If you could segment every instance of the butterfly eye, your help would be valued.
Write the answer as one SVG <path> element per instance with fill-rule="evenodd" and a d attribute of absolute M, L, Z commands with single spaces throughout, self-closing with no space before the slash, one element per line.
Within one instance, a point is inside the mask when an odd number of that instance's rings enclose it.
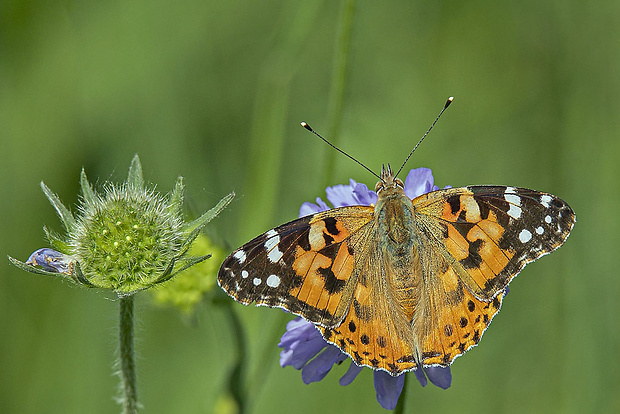
<path fill-rule="evenodd" d="M 384 185 L 383 181 L 378 181 L 375 187 L 375 192 L 378 193 L 382 190 L 383 190 L 384 186 Z"/>
<path fill-rule="evenodd" d="M 396 185 L 402 188 L 404 188 L 404 184 L 401 179 L 397 178 L 395 178 L 394 181 Z"/>

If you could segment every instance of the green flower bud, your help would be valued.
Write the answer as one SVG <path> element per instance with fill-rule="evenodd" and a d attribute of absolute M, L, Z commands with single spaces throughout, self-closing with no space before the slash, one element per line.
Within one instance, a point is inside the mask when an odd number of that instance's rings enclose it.
<path fill-rule="evenodd" d="M 104 186 L 102 195 L 92 189 L 83 170 L 81 176 L 82 200 L 75 217 L 45 184 L 41 184 L 44 192 L 58 213 L 66 229 L 66 236 L 62 238 L 46 230 L 50 243 L 55 250 L 45 248 L 35 251 L 25 264 L 9 257 L 12 263 L 25 270 L 36 273 L 65 277 L 81 285 L 113 290 L 120 296 L 129 295 L 166 281 L 179 272 L 210 257 L 210 255 L 192 256 L 186 254 L 204 226 L 233 199 L 233 192 L 220 201 L 218 205 L 190 223 L 185 222 L 181 213 L 183 198 L 183 184 L 180 176 L 171 194 L 163 195 L 145 186 L 139 159 L 136 154 L 131 164 L 127 181 L 121 185 L 109 183 Z"/>

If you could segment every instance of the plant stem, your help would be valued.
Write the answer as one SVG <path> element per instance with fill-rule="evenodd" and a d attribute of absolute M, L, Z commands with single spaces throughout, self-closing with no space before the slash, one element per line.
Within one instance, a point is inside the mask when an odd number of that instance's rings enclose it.
<path fill-rule="evenodd" d="M 137 413 L 138 408 L 136 384 L 136 377 L 133 340 L 134 320 L 133 316 L 134 312 L 134 296 L 130 295 L 120 298 L 120 314 L 119 327 L 120 349 L 120 362 L 121 372 L 120 370 L 122 394 L 121 400 L 123 408 L 123 414 L 133 414 Z"/>
<path fill-rule="evenodd" d="M 403 414 L 404 412 L 405 403 L 407 391 L 407 385 L 408 381 L 408 377 L 405 373 L 400 375 L 405 375 L 404 380 L 403 389 L 401 393 L 397 404 L 394 410 L 394 414 Z M 412 373 L 408 375 L 416 375 Z"/>
<path fill-rule="evenodd" d="M 244 328 L 235 311 L 230 308 L 230 301 L 226 301 L 227 310 L 226 314 L 229 318 L 230 324 L 235 341 L 236 349 L 235 362 L 228 381 L 228 390 L 235 401 L 237 405 L 237 414 L 245 414 L 247 407 L 247 395 L 246 382 L 247 380 L 245 366 L 247 362 L 247 357 L 246 340 Z"/>

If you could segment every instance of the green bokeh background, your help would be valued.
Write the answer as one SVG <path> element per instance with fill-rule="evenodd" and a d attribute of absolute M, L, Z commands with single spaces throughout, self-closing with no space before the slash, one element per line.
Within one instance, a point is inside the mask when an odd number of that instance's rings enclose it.
<path fill-rule="evenodd" d="M 25 260 L 34 249 L 45 246 L 42 225 L 61 230 L 60 222 L 38 186 L 42 179 L 70 206 L 77 202 L 79 173 L 82 165 L 93 182 L 124 179 L 133 154 L 140 154 L 146 179 L 167 192 L 179 174 L 185 177 L 189 208 L 202 212 L 233 189 L 239 195 L 209 229 L 233 247 L 276 225 L 295 218 L 300 204 L 324 195 L 325 183 L 347 183 L 351 177 L 372 187 L 376 179 L 354 163 L 333 151 L 298 125 L 304 120 L 377 172 L 384 162 L 399 165 L 450 95 L 456 96 L 453 104 L 407 167 L 432 167 L 438 185 L 502 184 L 524 186 L 553 193 L 570 202 L 579 222 L 563 249 L 526 268 L 513 284 L 501 312 L 477 348 L 453 363 L 453 386 L 446 390 L 409 383 L 406 412 L 620 412 L 620 280 L 618 268 L 620 185 L 620 2 L 612 0 L 593 3 L 572 0 L 387 2 L 355 1 L 344 81 L 334 81 L 342 61 L 343 3 L 338 1 L 268 2 L 177 1 L 4 1 L 0 4 L 0 253 Z M 110 295 L 74 288 L 53 279 L 21 272 L 3 260 L 0 269 L 0 413 L 114 413 L 116 325 L 118 303 Z M 176 310 L 154 306 L 146 294 L 138 298 L 139 397 L 147 413 L 210 413 L 219 403 L 233 356 L 230 328 L 223 310 L 206 304 L 199 308 L 194 323 L 188 323 Z M 348 364 L 336 368 L 322 382 L 304 386 L 298 371 L 278 368 L 276 342 L 286 319 L 278 309 L 236 307 L 247 329 L 249 345 L 248 370 L 261 373 L 250 386 L 256 394 L 251 413 L 383 412 L 375 399 L 371 372 L 365 372 L 348 388 L 337 385 Z"/>

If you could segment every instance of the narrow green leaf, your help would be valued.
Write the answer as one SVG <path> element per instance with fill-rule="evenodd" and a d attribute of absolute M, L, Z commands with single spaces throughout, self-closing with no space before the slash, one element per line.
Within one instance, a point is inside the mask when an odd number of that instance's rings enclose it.
<path fill-rule="evenodd" d="M 56 194 L 55 194 L 41 181 L 41 187 L 50 202 L 56 210 L 67 231 L 71 231 L 75 225 L 75 220 L 71 212 L 65 207 Z"/>
<path fill-rule="evenodd" d="M 69 250 L 69 245 L 59 236 L 55 233 L 50 230 L 45 226 L 43 228 L 47 239 L 53 249 L 63 253 L 68 254 Z"/>
<path fill-rule="evenodd" d="M 176 181 L 175 186 L 170 195 L 170 204 L 176 213 L 180 211 L 182 207 L 183 202 L 184 192 L 183 177 L 179 176 Z"/>
<path fill-rule="evenodd" d="M 195 265 L 196 264 L 200 263 L 209 258 L 213 255 L 209 254 L 206 254 L 208 255 L 194 257 L 190 257 L 179 260 L 180 265 L 182 266 L 179 268 L 174 270 L 174 272 L 169 276 L 171 277 Z"/>
<path fill-rule="evenodd" d="M 90 184 L 85 173 L 85 170 L 82 168 L 80 179 L 80 182 L 82 194 L 86 203 L 92 205 L 95 201 L 97 197 Z"/>
<path fill-rule="evenodd" d="M 91 283 L 84 275 L 81 270 L 81 268 L 79 264 L 80 263 L 76 261 L 75 263 L 74 261 L 74 266 L 72 274 L 72 278 L 80 284 L 87 287 L 97 287 Z"/>
<path fill-rule="evenodd" d="M 127 182 L 132 185 L 137 189 L 142 189 L 144 186 L 143 174 L 141 164 L 137 153 L 132 160 L 129 170 Z"/>
<path fill-rule="evenodd" d="M 236 193 L 232 192 L 226 196 L 214 207 L 195 220 L 189 223 L 185 226 L 185 230 L 193 232 L 197 230 L 198 232 L 209 222 L 215 217 L 231 202 Z"/>
<path fill-rule="evenodd" d="M 181 257 L 190 249 L 191 245 L 201 232 L 203 227 L 215 217 L 231 202 L 235 195 L 234 191 L 221 200 L 216 206 L 205 213 L 200 217 L 185 226 L 185 230 L 189 232 L 188 236 L 183 244 L 177 257 Z"/>

